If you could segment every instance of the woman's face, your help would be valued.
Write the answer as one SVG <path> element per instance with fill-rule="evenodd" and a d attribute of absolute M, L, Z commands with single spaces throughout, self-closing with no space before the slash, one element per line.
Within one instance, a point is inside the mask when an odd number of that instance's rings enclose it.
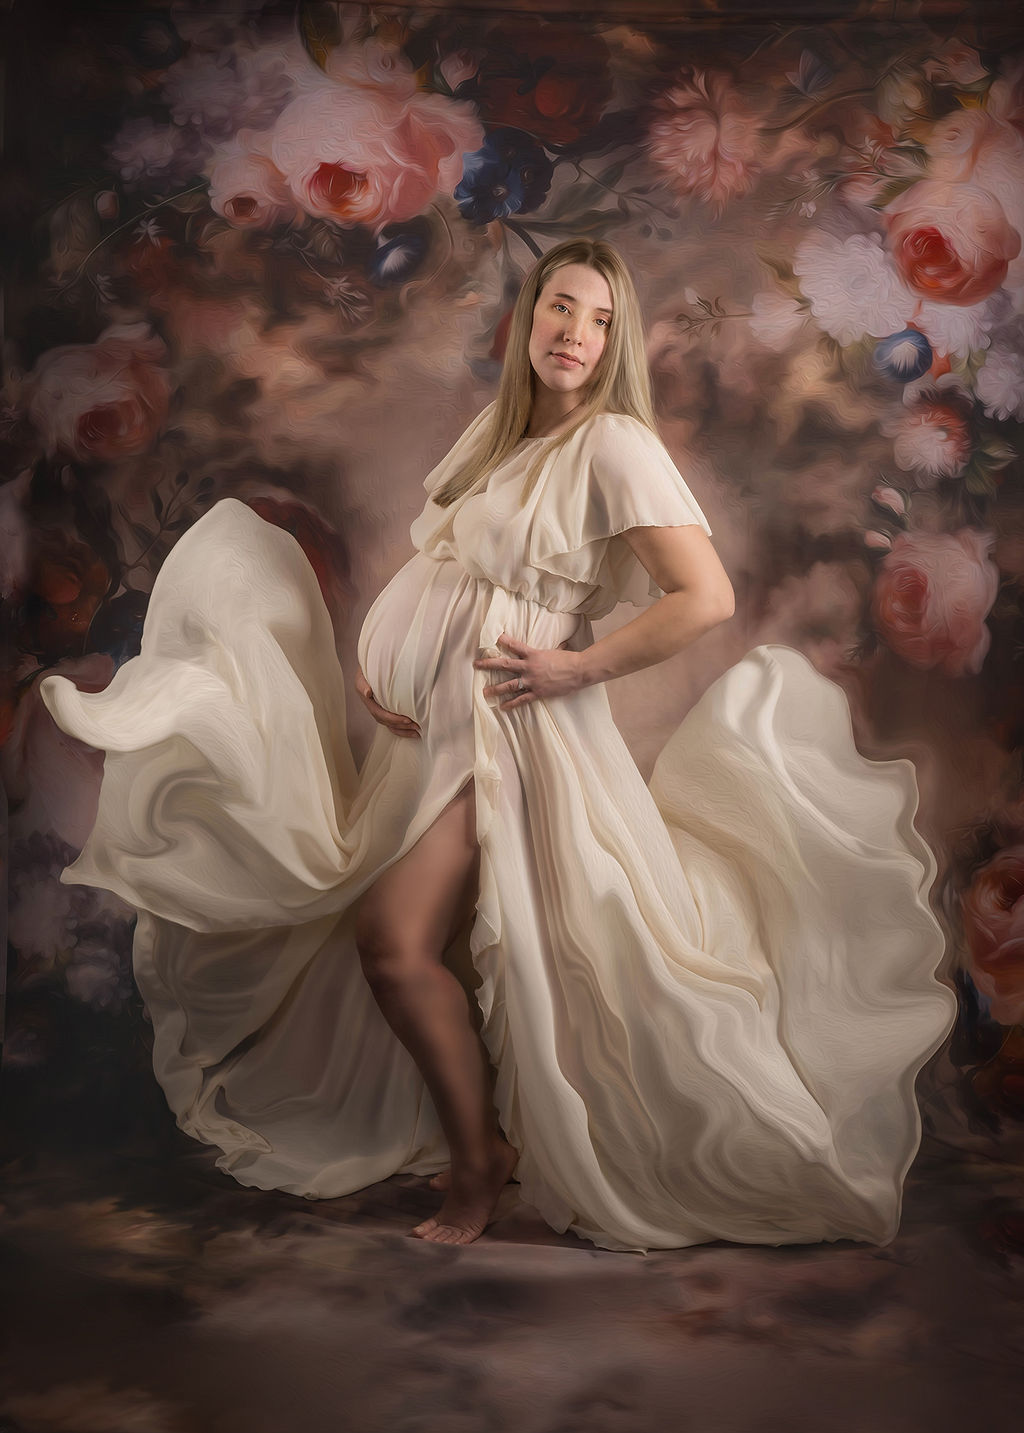
<path fill-rule="evenodd" d="M 535 303 L 529 349 L 531 365 L 540 382 L 555 393 L 580 396 L 580 392 L 592 379 L 605 347 L 612 318 L 612 295 L 605 277 L 585 264 L 569 264 L 559 268 L 549 277 Z"/>

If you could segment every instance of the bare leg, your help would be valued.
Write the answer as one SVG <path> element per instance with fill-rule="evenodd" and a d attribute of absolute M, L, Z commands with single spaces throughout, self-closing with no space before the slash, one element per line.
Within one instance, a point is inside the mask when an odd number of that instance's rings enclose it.
<path fill-rule="evenodd" d="M 493 1106 L 485 1052 L 471 1024 L 465 991 L 455 976 L 442 964 L 442 954 L 475 895 L 478 869 L 473 788 L 471 783 L 443 812 L 409 852 L 385 872 L 361 898 L 356 918 L 356 938 L 363 969 L 386 1020 L 415 1060 L 431 1093 L 452 1157 L 450 1189 L 439 1213 L 411 1232 L 432 1242 L 469 1243 L 484 1230 L 518 1157 L 502 1136 Z"/>

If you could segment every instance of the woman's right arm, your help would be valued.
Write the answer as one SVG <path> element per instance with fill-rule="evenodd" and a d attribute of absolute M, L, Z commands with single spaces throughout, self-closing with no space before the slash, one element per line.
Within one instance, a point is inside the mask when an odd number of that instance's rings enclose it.
<path fill-rule="evenodd" d="M 413 720 L 400 714 L 388 711 L 377 702 L 370 686 L 361 670 L 357 668 L 355 680 L 356 691 L 375 720 L 396 735 L 404 737 L 420 737 L 420 729 Z"/>

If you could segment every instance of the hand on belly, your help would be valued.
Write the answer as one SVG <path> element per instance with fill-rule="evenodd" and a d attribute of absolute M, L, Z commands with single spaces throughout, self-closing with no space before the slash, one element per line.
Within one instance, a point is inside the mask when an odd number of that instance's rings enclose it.
<path fill-rule="evenodd" d="M 408 717 L 388 710 L 377 701 L 370 684 L 366 679 L 361 669 L 357 669 L 355 684 L 358 694 L 376 721 L 397 736 L 408 737 L 420 737 L 420 730 L 418 724 Z"/>

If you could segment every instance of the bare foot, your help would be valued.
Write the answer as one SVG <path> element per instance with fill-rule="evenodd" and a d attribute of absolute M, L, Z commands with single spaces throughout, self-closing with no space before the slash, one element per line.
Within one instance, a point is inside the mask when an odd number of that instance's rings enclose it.
<path fill-rule="evenodd" d="M 443 1171 L 432 1179 L 445 1179 L 449 1193 L 437 1215 L 426 1220 L 410 1231 L 410 1236 L 437 1243 L 468 1244 L 478 1238 L 490 1221 L 502 1190 L 510 1179 L 518 1160 L 518 1151 L 503 1140 L 494 1145 L 490 1161 L 484 1169 L 453 1175 L 451 1171 Z"/>

